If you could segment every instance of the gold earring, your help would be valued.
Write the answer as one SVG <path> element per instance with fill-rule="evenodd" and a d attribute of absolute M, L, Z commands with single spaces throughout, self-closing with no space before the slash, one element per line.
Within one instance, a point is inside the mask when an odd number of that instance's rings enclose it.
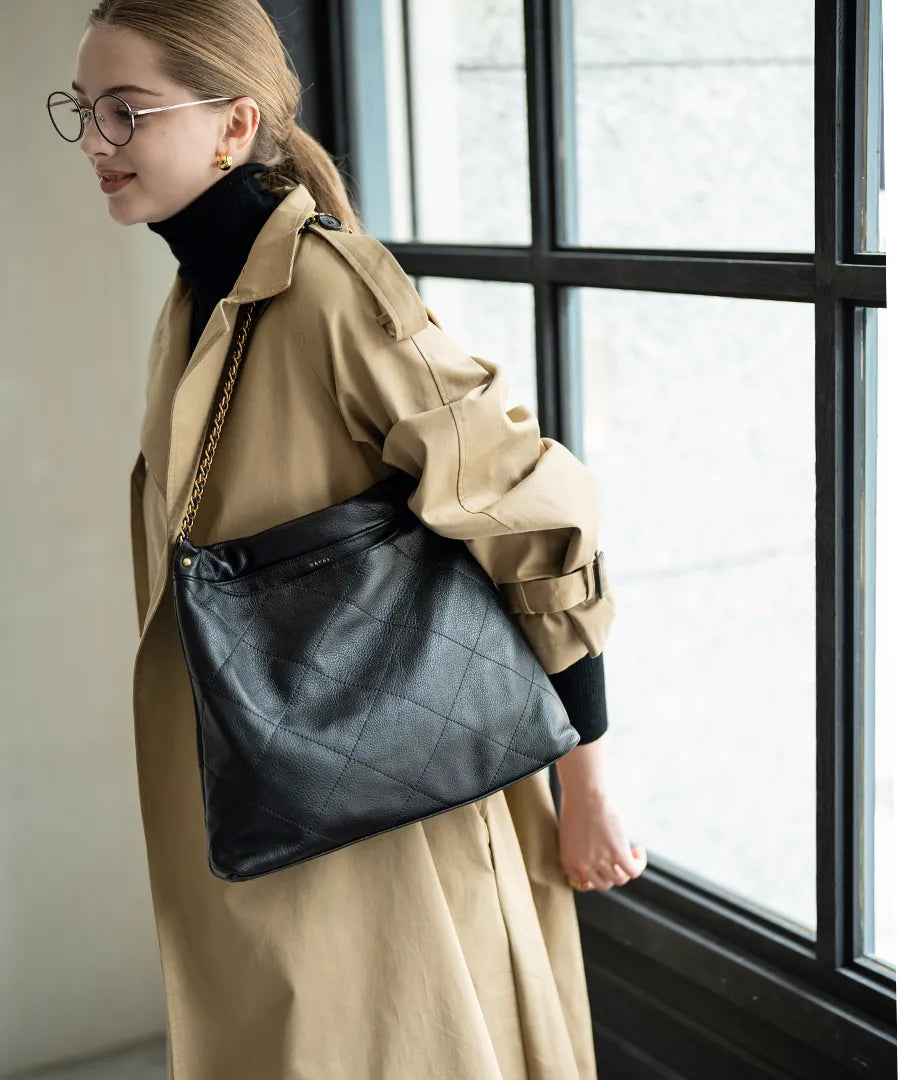
<path fill-rule="evenodd" d="M 219 155 L 217 164 L 220 170 L 226 171 L 232 167 L 233 160 L 231 155 L 224 152 Z"/>

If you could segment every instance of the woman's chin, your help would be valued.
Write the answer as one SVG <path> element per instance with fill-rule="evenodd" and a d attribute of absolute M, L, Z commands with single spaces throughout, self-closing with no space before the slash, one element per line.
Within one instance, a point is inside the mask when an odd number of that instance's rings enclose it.
<path fill-rule="evenodd" d="M 117 223 L 125 226 L 145 223 L 152 219 L 152 213 L 142 209 L 136 199 L 133 205 L 126 204 L 124 200 L 120 201 L 113 199 L 109 199 L 107 208 L 110 218 Z"/>

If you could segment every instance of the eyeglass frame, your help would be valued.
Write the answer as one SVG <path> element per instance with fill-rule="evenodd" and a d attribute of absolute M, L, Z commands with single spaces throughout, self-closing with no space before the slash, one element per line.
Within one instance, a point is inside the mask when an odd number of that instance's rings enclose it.
<path fill-rule="evenodd" d="M 237 100 L 233 97 L 222 97 L 192 101 L 163 106 L 134 109 L 124 98 L 114 94 L 102 94 L 89 106 L 82 106 L 68 91 L 52 91 L 47 98 L 46 107 L 54 129 L 64 140 L 74 144 L 80 142 L 84 135 L 86 127 L 85 114 L 89 114 L 101 136 L 111 145 L 119 147 L 127 145 L 135 135 L 135 118 L 143 115 L 192 105 Z M 96 121 L 94 107 L 97 101 L 109 97 L 121 102 L 128 112 L 131 131 L 129 136 L 124 143 L 115 143 L 106 136 Z M 72 102 L 78 111 L 81 125 L 79 136 L 74 139 L 69 139 L 60 132 L 53 119 L 50 101 L 56 95 L 62 95 Z"/>

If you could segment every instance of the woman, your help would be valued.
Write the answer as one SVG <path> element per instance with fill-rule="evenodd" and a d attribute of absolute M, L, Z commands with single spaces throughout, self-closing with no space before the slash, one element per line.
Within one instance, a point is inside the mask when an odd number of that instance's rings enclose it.
<path fill-rule="evenodd" d="M 521 406 L 505 412 L 506 379 L 500 366 L 465 355 L 442 331 L 390 254 L 361 228 L 330 156 L 295 124 L 300 86 L 276 32 L 256 0 L 104 0 L 92 12 L 77 55 L 75 137 L 98 175 L 114 221 L 146 224 L 168 242 L 180 265 L 151 342 L 141 448 L 131 476 L 133 554 L 140 637 L 134 671 L 134 723 L 140 800 L 165 989 L 170 1076 L 177 1080 L 526 1080 L 596 1077 L 589 1010 L 572 887 L 604 889 L 624 884 L 643 870 L 645 854 L 630 845 L 604 787 L 600 732 L 587 716 L 580 745 L 558 763 L 564 799 L 558 820 L 545 770 L 482 800 L 251 881 L 225 883 L 208 868 L 191 691 L 177 635 L 168 570 L 240 303 L 275 296 L 257 329 L 191 532 L 195 544 L 246 535 L 352 496 L 399 467 L 420 479 L 409 505 L 430 527 L 462 539 L 497 582 L 540 582 L 548 607 L 517 616 L 538 657 L 568 695 L 572 715 L 597 706 L 591 688 L 615 606 L 603 569 L 603 597 L 583 583 L 597 543 L 596 492 L 590 472 L 560 444 L 540 436 L 535 418 Z M 330 215 L 298 237 L 298 228 L 315 212 Z M 96 101 L 111 92 L 125 102 Z"/>

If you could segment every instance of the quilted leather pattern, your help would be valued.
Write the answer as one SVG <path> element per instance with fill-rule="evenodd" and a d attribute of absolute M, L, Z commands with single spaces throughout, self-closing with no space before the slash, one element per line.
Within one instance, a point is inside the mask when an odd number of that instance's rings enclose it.
<path fill-rule="evenodd" d="M 178 629 L 192 685 L 211 873 L 229 881 L 248 880 L 484 797 L 549 765 L 580 741 L 554 688 L 493 583 L 462 541 L 441 536 L 423 524 L 405 504 L 414 481 L 400 470 L 352 498 L 252 535 L 198 548 L 184 539 L 173 556 L 173 582 Z"/>

